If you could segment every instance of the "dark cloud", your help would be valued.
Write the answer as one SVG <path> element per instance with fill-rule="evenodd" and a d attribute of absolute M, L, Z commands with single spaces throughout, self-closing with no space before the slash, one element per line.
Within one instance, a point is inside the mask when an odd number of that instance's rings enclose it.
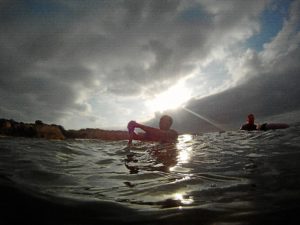
<path fill-rule="evenodd" d="M 261 74 L 252 78 L 246 83 L 217 94 L 209 96 L 205 98 L 197 100 L 192 100 L 184 107 L 192 112 L 182 109 L 164 112 L 171 115 L 175 121 L 174 128 L 181 132 L 193 132 L 197 133 L 201 132 L 225 130 L 238 130 L 241 124 L 245 123 L 248 114 L 253 113 L 257 119 L 257 123 L 290 123 L 295 121 L 299 121 L 300 104 L 299 100 L 300 90 L 298 87 L 300 83 L 300 66 L 297 68 L 294 67 L 284 72 L 280 72 L 269 74 Z M 150 125 L 157 126 L 159 115 L 157 115 L 157 118 L 148 122 Z M 288 115 L 276 118 L 275 115 Z M 289 112 L 296 112 L 294 115 L 290 115 Z"/>
<path fill-rule="evenodd" d="M 299 16 L 300 2 L 295 0 L 291 7 L 290 14 L 285 23 L 282 29 L 272 41 L 264 46 L 264 50 L 258 53 L 251 51 L 246 52 L 241 62 L 243 62 L 241 66 L 246 72 L 240 85 L 219 93 L 200 99 L 191 100 L 186 106 L 186 108 L 213 122 L 216 125 L 224 129 L 238 129 L 241 124 L 245 122 L 246 116 L 250 113 L 254 113 L 259 123 L 270 122 L 282 122 L 299 121 L 300 104 L 299 100 L 300 94 L 300 90 L 298 87 L 300 83 L 300 66 L 298 62 L 300 55 L 300 47 L 299 29 L 296 24 L 299 24 L 300 18 Z M 204 120 L 183 109 L 176 111 L 169 111 L 176 121 L 175 127 L 182 132 L 189 132 L 214 131 L 219 129 Z M 279 120 L 271 121 L 264 121 L 265 118 L 284 118 L 286 121 Z M 288 115 L 281 117 L 276 117 L 276 115 Z M 296 112 L 293 115 L 289 112 Z"/>
<path fill-rule="evenodd" d="M 145 0 L 127 0 L 125 1 L 59 1 L 2 1 L 0 8 L 0 73 L 1 99 L 0 117 L 9 117 L 46 120 L 52 122 L 76 115 L 82 114 L 95 120 L 95 115 L 100 117 L 105 114 L 105 108 L 95 111 L 96 105 L 91 100 L 96 96 L 102 99 L 107 104 L 112 104 L 104 98 L 112 99 L 118 97 L 124 98 L 123 106 L 120 102 L 119 107 L 123 109 L 129 98 L 144 99 L 165 90 L 180 79 L 193 73 L 219 49 L 229 49 L 237 43 L 241 43 L 258 29 L 258 16 L 265 6 L 265 2 L 251 1 L 228 1 L 224 2 L 164 0 L 151 1 Z M 252 68 L 256 62 L 252 61 L 248 66 Z M 256 56 L 260 63 L 261 58 L 266 56 Z M 116 107 L 115 112 L 121 112 Z"/>

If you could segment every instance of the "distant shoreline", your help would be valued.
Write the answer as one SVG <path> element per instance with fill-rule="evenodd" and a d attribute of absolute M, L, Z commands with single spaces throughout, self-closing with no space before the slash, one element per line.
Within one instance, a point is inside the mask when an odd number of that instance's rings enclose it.
<path fill-rule="evenodd" d="M 88 128 L 77 130 L 66 130 L 63 126 L 54 124 L 48 124 L 44 123 L 40 120 L 36 120 L 35 123 L 30 123 L 18 122 L 12 119 L 0 119 L 0 136 L 24 137 L 33 138 L 40 138 L 60 140 L 80 138 L 81 139 L 90 139 L 113 140 L 128 140 L 129 136 L 127 131 L 115 130 L 106 130 L 95 128 Z"/>

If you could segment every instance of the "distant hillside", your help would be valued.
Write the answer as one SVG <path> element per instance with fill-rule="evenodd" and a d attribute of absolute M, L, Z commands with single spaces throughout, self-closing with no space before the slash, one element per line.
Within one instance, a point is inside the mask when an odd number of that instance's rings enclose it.
<path fill-rule="evenodd" d="M 128 140 L 129 136 L 127 131 L 110 130 L 94 129 L 89 128 L 77 130 L 65 130 L 61 125 L 51 124 L 52 125 L 46 124 L 39 120 L 36 120 L 35 123 L 28 123 L 18 122 L 14 120 L 10 119 L 11 120 L 5 119 L 0 119 L 0 136 L 26 137 L 31 138 L 41 138 L 63 140 L 69 138 L 90 139 L 113 140 Z"/>

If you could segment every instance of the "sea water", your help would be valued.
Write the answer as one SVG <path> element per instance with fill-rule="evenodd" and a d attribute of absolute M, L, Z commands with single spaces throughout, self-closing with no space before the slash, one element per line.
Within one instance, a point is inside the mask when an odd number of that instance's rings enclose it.
<path fill-rule="evenodd" d="M 295 123 L 288 129 L 263 132 L 228 131 L 195 135 L 184 134 L 179 136 L 177 143 L 161 145 L 154 143 L 134 142 L 132 146 L 127 147 L 127 141 L 75 140 L 54 141 L 39 139 L 0 137 L 0 224 L 172 224 L 300 224 L 300 146 L 300 123 Z"/>

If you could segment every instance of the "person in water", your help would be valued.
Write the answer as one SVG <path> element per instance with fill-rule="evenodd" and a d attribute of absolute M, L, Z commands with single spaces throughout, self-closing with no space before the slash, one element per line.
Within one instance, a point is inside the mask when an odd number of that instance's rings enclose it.
<path fill-rule="evenodd" d="M 257 126 L 254 122 L 255 119 L 253 114 L 249 114 L 247 118 L 247 123 L 243 124 L 240 129 L 243 130 L 250 130 L 248 131 L 253 130 L 257 130 Z"/>
<path fill-rule="evenodd" d="M 138 123 L 134 121 L 130 121 L 128 124 L 127 128 L 128 128 L 130 134 L 130 138 L 134 140 L 149 141 L 156 141 L 162 143 L 167 143 L 174 142 L 176 141 L 178 137 L 178 133 L 174 130 L 170 129 L 174 120 L 168 115 L 164 115 L 160 118 L 159 125 L 159 129 L 141 124 Z M 134 131 L 135 128 L 138 128 L 144 131 L 146 132 L 144 133 L 140 133 L 136 134 Z"/>
<path fill-rule="evenodd" d="M 260 125 L 255 124 L 254 121 L 255 119 L 253 114 L 249 114 L 247 118 L 247 123 L 241 126 L 240 130 L 245 130 L 249 131 L 256 130 L 265 131 L 270 130 L 281 129 L 285 129 L 289 127 L 289 125 L 285 123 L 264 123 Z"/>
<path fill-rule="evenodd" d="M 267 127 L 267 123 L 261 124 L 263 125 L 258 125 L 254 123 L 255 119 L 254 115 L 253 114 L 249 114 L 247 117 L 247 123 L 242 125 L 240 129 L 241 130 L 245 130 L 249 131 L 256 130 L 267 130 L 266 125 Z"/>

